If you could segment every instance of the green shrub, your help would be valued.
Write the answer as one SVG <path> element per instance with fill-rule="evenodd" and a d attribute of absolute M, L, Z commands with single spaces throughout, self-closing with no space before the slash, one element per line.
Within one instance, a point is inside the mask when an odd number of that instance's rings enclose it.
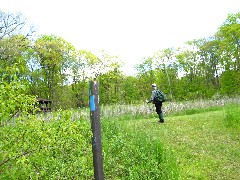
<path fill-rule="evenodd" d="M 25 94 L 27 93 L 28 83 L 25 81 L 20 81 L 17 76 L 12 77 L 12 81 L 8 83 L 8 82 L 4 81 L 3 76 L 0 80 L 0 123 L 3 124 L 8 121 L 17 114 L 26 115 L 33 112 L 35 107 L 34 106 L 36 102 L 36 97 L 29 95 Z M 15 67 L 12 67 L 11 70 L 15 71 L 19 70 Z"/>
<path fill-rule="evenodd" d="M 70 179 L 92 179 L 93 175 L 91 140 L 91 130 L 89 121 L 83 120 L 71 120 L 70 115 L 72 113 L 68 112 L 62 112 L 54 115 L 50 121 L 35 117 L 23 118 L 18 119 L 14 124 L 9 124 L 1 127 L 0 136 L 0 179 Z"/>

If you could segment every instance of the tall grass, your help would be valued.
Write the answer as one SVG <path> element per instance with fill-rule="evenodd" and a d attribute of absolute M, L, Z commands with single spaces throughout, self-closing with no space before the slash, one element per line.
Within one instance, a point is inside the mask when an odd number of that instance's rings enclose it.
<path fill-rule="evenodd" d="M 238 104 L 230 104 L 225 107 L 225 118 L 224 116 L 225 123 L 227 127 L 231 127 L 233 128 L 240 129 L 240 108 Z"/>
<path fill-rule="evenodd" d="M 224 106 L 230 104 L 240 104 L 240 97 L 233 98 L 225 98 L 213 100 L 203 100 L 187 101 L 183 101 L 179 102 L 171 101 L 163 103 L 163 107 L 162 108 L 165 116 L 174 115 L 193 114 L 207 111 L 220 110 Z M 158 117 L 156 115 L 154 104 L 141 103 L 143 104 L 123 104 L 119 105 L 119 104 L 114 105 L 100 106 L 101 119 L 121 119 L 126 120 L 133 119 L 137 119 L 141 118 L 142 119 Z M 82 108 L 80 109 L 71 109 L 71 119 L 85 119 L 90 120 L 90 115 L 89 108 Z M 57 117 L 62 113 L 55 112 L 44 114 L 38 115 L 46 119 L 52 119 Z"/>
<path fill-rule="evenodd" d="M 163 111 L 166 116 L 170 115 L 187 114 L 192 114 L 205 111 L 219 110 L 222 107 L 228 104 L 237 103 L 235 104 L 240 104 L 240 97 L 236 97 L 234 98 L 225 98 L 214 100 L 197 100 L 193 101 L 171 102 L 167 102 L 163 103 Z M 104 118 L 113 119 L 111 118 L 125 119 L 150 118 L 156 117 L 156 114 L 154 104 L 149 104 L 145 103 L 143 104 L 121 105 L 101 106 L 100 109 L 101 113 L 101 117 Z"/>
<path fill-rule="evenodd" d="M 166 150 L 163 145 L 159 139 L 144 131 L 141 126 L 134 126 L 130 125 L 125 121 L 116 121 L 104 120 L 102 124 L 102 134 L 103 150 L 104 164 L 105 178 L 108 179 L 178 179 L 178 169 L 173 155 L 172 157 L 171 151 Z"/>

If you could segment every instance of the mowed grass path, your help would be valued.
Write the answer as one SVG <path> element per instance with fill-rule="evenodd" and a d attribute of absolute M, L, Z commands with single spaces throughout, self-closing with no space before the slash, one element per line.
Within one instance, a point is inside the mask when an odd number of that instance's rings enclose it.
<path fill-rule="evenodd" d="M 173 152 L 178 164 L 180 176 L 180 179 L 240 179 L 240 133 L 238 129 L 227 128 L 224 124 L 224 111 L 212 111 L 198 114 L 169 117 L 165 117 L 165 124 L 158 124 L 157 119 L 139 120 L 127 121 L 129 126 L 128 127 L 138 131 L 145 131 L 149 133 L 149 135 L 156 137 L 164 144 L 165 148 Z"/>

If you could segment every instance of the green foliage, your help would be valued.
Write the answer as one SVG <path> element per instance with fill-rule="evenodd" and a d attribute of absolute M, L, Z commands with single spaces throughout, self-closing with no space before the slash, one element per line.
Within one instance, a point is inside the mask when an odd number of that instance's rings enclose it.
<path fill-rule="evenodd" d="M 186 103 L 183 108 L 178 104 L 169 104 L 170 107 L 176 106 L 177 110 L 190 109 L 179 116 L 171 116 L 166 119 L 166 124 L 156 124 L 153 119 L 140 119 L 146 109 L 142 107 L 120 106 L 105 112 L 106 108 L 101 106 L 102 134 L 104 173 L 106 179 L 177 179 L 214 177 L 218 177 L 223 174 L 232 177 L 238 177 L 237 171 L 235 166 L 229 166 L 229 162 L 238 163 L 239 153 L 237 153 L 238 146 L 234 134 L 230 137 L 228 133 L 233 131 L 223 127 L 224 114 L 221 107 L 212 107 L 206 108 L 205 106 L 212 106 L 205 102 L 196 102 L 198 108 L 194 109 L 195 105 Z M 55 113 L 39 114 L 36 116 L 21 116 L 14 121 L 8 123 L 1 127 L 0 136 L 0 179 L 93 179 L 93 169 L 91 141 L 92 134 L 90 129 L 89 114 L 88 108 L 83 110 L 69 111 L 60 111 Z M 233 122 L 234 127 L 239 126 L 239 118 L 235 119 L 240 111 L 238 105 L 230 105 L 225 112 L 225 120 Z M 228 153 L 222 153 L 222 149 L 229 149 Z M 233 171 L 236 174 L 228 174 Z M 224 104 L 220 99 L 219 103 Z M 239 135 L 238 130 L 235 135 Z M 229 102 L 233 102 L 232 98 Z"/>
<path fill-rule="evenodd" d="M 104 120 L 102 124 L 102 134 L 103 150 L 105 173 L 105 178 L 108 179 L 161 179 L 178 179 L 178 171 L 175 160 L 171 153 L 168 150 L 164 149 L 163 145 L 159 139 L 143 131 L 142 126 L 136 126 L 133 124 L 129 125 L 128 121 L 110 120 Z"/>
<path fill-rule="evenodd" d="M 240 108 L 238 104 L 232 104 L 225 107 L 225 116 L 224 121 L 227 127 L 235 128 L 236 129 L 240 129 Z"/>
<path fill-rule="evenodd" d="M 16 35 L 0 40 L 0 53 L 1 53 L 0 58 L 1 62 L 0 67 L 0 76 L 5 78 L 3 80 L 9 83 L 15 75 L 16 77 L 25 79 L 26 76 L 28 71 L 27 64 L 27 60 L 24 54 L 27 50 L 30 43 L 30 41 L 25 37 L 21 35 Z M 15 71 L 9 70 L 9 67 L 14 66 L 14 65 L 18 67 L 18 71 Z M 3 52 L 1 52 L 2 49 Z"/>
<path fill-rule="evenodd" d="M 36 98 L 34 96 L 28 95 L 25 93 L 28 92 L 28 86 L 27 82 L 21 81 L 18 79 L 16 75 L 15 76 L 14 74 L 13 79 L 10 83 L 8 83 L 4 81 L 3 82 L 4 76 L 2 78 L 0 82 L 0 110 L 1 108 L 0 114 L 0 118 L 3 124 L 3 121 L 7 121 L 15 115 L 19 114 L 23 115 L 25 114 L 32 113 L 34 109 L 34 106 L 36 102 Z M 8 71 L 17 72 L 20 70 L 16 67 L 14 66 L 12 67 L 8 67 Z"/>
<path fill-rule="evenodd" d="M 228 96 L 232 96 L 236 95 L 240 93 L 239 87 L 238 87 L 240 83 L 240 72 L 238 71 L 229 71 L 231 70 L 223 72 L 222 76 L 221 77 L 221 91 L 220 89 L 221 94 L 228 95 Z"/>
<path fill-rule="evenodd" d="M 116 67 L 113 71 L 110 71 L 98 77 L 99 84 L 100 90 L 99 88 L 101 99 L 101 104 L 111 104 L 122 103 L 123 101 L 121 92 L 122 86 L 122 80 L 121 71 L 120 73 L 119 68 Z"/>
<path fill-rule="evenodd" d="M 46 90 L 47 97 L 42 97 L 45 98 L 50 98 L 53 102 L 54 109 L 59 103 L 56 94 L 62 86 L 66 84 L 68 76 L 67 71 L 71 64 L 75 50 L 73 46 L 62 38 L 52 35 L 51 36 L 43 35 L 35 41 L 34 46 L 34 47 L 36 54 L 36 58 L 39 63 L 43 73 L 40 75 L 42 75 L 41 80 L 45 82 L 42 85 L 44 90 Z"/>
<path fill-rule="evenodd" d="M 137 78 L 130 76 L 128 76 L 123 79 L 123 93 L 122 97 L 121 97 L 124 103 L 127 104 L 137 103 L 141 101 L 142 100 L 142 96 L 140 96 L 141 93 L 139 88 L 137 87 L 139 87 L 139 83 Z"/>
<path fill-rule="evenodd" d="M 219 48 L 218 50 L 221 55 L 221 59 L 220 61 L 223 66 L 224 66 L 225 70 L 229 70 L 231 69 L 235 70 L 239 70 L 240 64 L 239 50 L 240 48 L 240 30 L 239 32 L 240 26 L 239 22 L 240 18 L 240 13 L 235 13 L 237 14 L 229 14 L 228 17 L 220 28 L 216 34 L 216 36 L 219 40 Z"/>
<path fill-rule="evenodd" d="M 156 78 L 155 73 L 153 61 L 153 58 L 151 57 L 147 57 L 149 58 L 144 58 L 141 63 L 135 66 L 138 72 L 136 79 L 137 85 L 134 91 L 138 91 L 140 98 L 144 98 L 148 97 L 148 99 L 151 95 L 151 84 L 155 83 Z"/>
<path fill-rule="evenodd" d="M 93 176 L 92 160 L 91 137 L 90 124 L 88 121 L 79 119 L 71 119 L 72 114 L 69 110 L 48 116 L 52 119 L 44 119 L 33 116 L 27 119 L 19 120 L 12 124 L 1 127 L 0 136 L 0 167 L 1 171 L 0 175 L 0 179 L 66 179 L 91 179 Z"/>

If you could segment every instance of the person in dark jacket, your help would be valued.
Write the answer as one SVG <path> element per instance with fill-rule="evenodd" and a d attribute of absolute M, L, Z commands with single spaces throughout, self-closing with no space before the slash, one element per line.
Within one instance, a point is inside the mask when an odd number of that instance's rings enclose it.
<path fill-rule="evenodd" d="M 157 100 L 156 98 L 157 92 L 157 88 L 156 84 L 152 84 L 152 90 L 153 88 L 152 93 L 152 95 L 149 101 L 146 102 L 148 103 L 153 102 L 151 103 L 155 104 L 156 111 L 159 117 L 159 121 L 160 123 L 164 123 L 164 121 L 162 109 L 162 102 Z"/>

